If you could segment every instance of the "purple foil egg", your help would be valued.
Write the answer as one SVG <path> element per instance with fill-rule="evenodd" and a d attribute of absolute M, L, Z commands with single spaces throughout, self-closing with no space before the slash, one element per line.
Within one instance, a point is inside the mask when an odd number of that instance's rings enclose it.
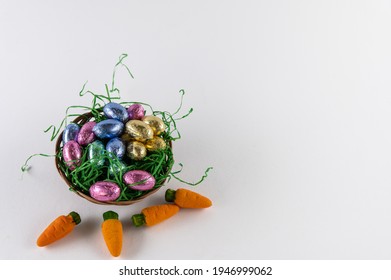
<path fill-rule="evenodd" d="M 75 141 L 74 140 L 70 140 L 63 146 L 62 155 L 63 153 L 63 158 L 65 162 L 68 166 L 70 170 L 74 170 L 74 169 L 81 164 L 80 160 L 82 156 L 82 149 L 80 145 Z"/>
<path fill-rule="evenodd" d="M 145 111 L 142 105 L 140 104 L 133 104 L 127 108 L 127 111 L 129 116 L 129 120 L 142 120 L 145 114 Z"/>
<path fill-rule="evenodd" d="M 94 141 L 96 137 L 94 133 L 93 134 L 93 129 L 96 124 L 96 122 L 91 121 L 86 123 L 81 127 L 77 139 L 77 141 L 80 145 L 85 146 L 93 142 L 95 142 Z"/>
<path fill-rule="evenodd" d="M 152 189 L 155 185 L 155 179 L 151 174 L 146 171 L 142 170 L 132 170 L 127 172 L 126 172 L 123 177 L 124 182 L 128 185 L 128 187 L 135 190 L 139 190 L 143 191 Z"/>
<path fill-rule="evenodd" d="M 77 139 L 80 129 L 80 128 L 77 124 L 73 123 L 71 123 L 66 126 L 63 132 L 62 137 L 63 144 L 67 143 L 68 141 L 75 140 Z"/>
<path fill-rule="evenodd" d="M 99 201 L 105 202 L 112 201 L 116 200 L 120 195 L 121 191 L 119 186 L 112 182 L 100 181 L 95 183 L 89 188 L 89 190 L 90 196 L 95 199 Z"/>

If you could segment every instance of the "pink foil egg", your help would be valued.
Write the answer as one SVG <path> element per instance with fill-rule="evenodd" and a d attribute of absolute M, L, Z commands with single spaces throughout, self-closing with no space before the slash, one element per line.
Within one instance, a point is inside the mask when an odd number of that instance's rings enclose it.
<path fill-rule="evenodd" d="M 155 184 L 155 179 L 151 174 L 146 171 L 142 170 L 132 170 L 127 172 L 123 175 L 123 179 L 126 184 L 127 184 L 129 188 L 136 190 L 140 190 L 142 191 L 149 190 L 153 188 Z"/>
<path fill-rule="evenodd" d="M 140 104 L 133 104 L 127 108 L 127 110 L 129 117 L 130 120 L 140 120 L 144 117 L 145 111 L 142 105 Z"/>
<path fill-rule="evenodd" d="M 116 200 L 120 195 L 121 191 L 119 186 L 112 182 L 101 181 L 94 183 L 89 189 L 90 196 L 96 200 L 105 202 L 112 201 Z"/>
<path fill-rule="evenodd" d="M 78 134 L 77 141 L 80 145 L 85 146 L 91 143 L 95 140 L 96 137 L 94 133 L 93 132 L 93 128 L 96 124 L 96 122 L 91 121 L 86 123 L 81 127 L 81 128 Z"/>
<path fill-rule="evenodd" d="M 80 160 L 82 156 L 82 148 L 76 141 L 72 140 L 66 143 L 63 147 L 63 151 L 62 152 L 64 161 L 68 166 L 70 170 L 74 170 L 76 167 L 80 165 Z"/>

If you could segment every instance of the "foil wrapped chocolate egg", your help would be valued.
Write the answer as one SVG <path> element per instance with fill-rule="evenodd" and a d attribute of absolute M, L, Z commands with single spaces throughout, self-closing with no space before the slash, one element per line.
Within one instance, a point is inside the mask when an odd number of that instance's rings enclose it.
<path fill-rule="evenodd" d="M 130 188 L 135 190 L 139 190 L 143 191 L 152 189 L 155 185 L 156 182 L 154 177 L 148 172 L 143 170 L 132 170 L 130 171 L 129 171 L 124 174 L 123 179 L 126 185 Z"/>
<path fill-rule="evenodd" d="M 63 146 L 62 153 L 65 164 L 66 163 L 70 170 L 74 170 L 77 166 L 79 166 L 81 162 L 80 160 L 82 156 L 82 149 L 80 145 L 75 141 L 74 140 L 70 140 Z"/>
<path fill-rule="evenodd" d="M 120 159 L 125 155 L 125 151 L 126 149 L 125 145 L 122 140 L 117 137 L 113 138 L 106 144 L 106 150 L 111 153 L 113 154 Z"/>
<path fill-rule="evenodd" d="M 96 137 L 94 133 L 93 134 L 93 129 L 96 124 L 96 122 L 91 121 L 86 123 L 81 127 L 81 128 L 77 137 L 77 141 L 80 145 L 85 146 L 91 143 L 95 140 Z"/>
<path fill-rule="evenodd" d="M 108 139 L 113 138 L 118 136 L 122 133 L 124 128 L 124 124 L 120 121 L 113 119 L 106 119 L 96 124 L 93 128 L 93 132 L 98 138 L 103 139 Z"/>
<path fill-rule="evenodd" d="M 155 136 L 155 137 L 145 142 L 145 146 L 148 151 L 153 151 L 162 150 L 166 148 L 166 143 L 162 138 Z"/>
<path fill-rule="evenodd" d="M 143 143 L 142 143 L 138 141 L 130 141 L 127 147 L 127 156 L 132 159 L 138 161 L 138 160 L 142 160 L 147 154 L 147 152 L 146 148 Z"/>
<path fill-rule="evenodd" d="M 165 131 L 166 127 L 166 126 L 162 120 L 158 117 L 151 115 L 147 116 L 146 116 L 141 120 L 144 122 L 149 125 L 152 129 L 154 133 L 154 135 L 158 135 Z"/>
<path fill-rule="evenodd" d="M 123 133 L 120 137 L 120 138 L 126 145 L 130 142 L 135 140 L 129 135 L 130 134 L 125 133 Z"/>
<path fill-rule="evenodd" d="M 133 104 L 127 108 L 127 110 L 129 117 L 130 120 L 142 120 L 145 114 L 145 111 L 142 105 L 140 104 Z"/>
<path fill-rule="evenodd" d="M 111 178 L 113 178 L 117 175 L 122 176 L 122 174 L 124 174 L 127 167 L 125 163 L 121 161 L 111 161 L 108 167 L 108 171 L 110 179 Z"/>
<path fill-rule="evenodd" d="M 129 118 L 128 112 L 126 108 L 119 104 L 118 103 L 110 102 L 111 103 L 107 103 L 103 108 L 103 112 L 106 117 L 110 119 L 115 119 L 120 121 L 123 123 L 125 123 Z"/>
<path fill-rule="evenodd" d="M 63 132 L 62 137 L 63 144 L 67 143 L 68 141 L 75 140 L 76 142 L 80 129 L 80 128 L 77 124 L 73 123 L 69 123 L 65 128 Z"/>
<path fill-rule="evenodd" d="M 142 142 L 153 138 L 153 134 L 154 134 L 152 129 L 149 125 L 142 121 L 138 120 L 131 120 L 126 123 L 125 128 L 125 132 L 131 136 L 133 138 L 138 141 Z"/>
<path fill-rule="evenodd" d="M 95 199 L 99 201 L 105 202 L 114 201 L 119 197 L 121 192 L 120 188 L 116 183 L 103 181 L 99 181 L 95 183 L 89 188 L 89 190 L 90 196 Z"/>
<path fill-rule="evenodd" d="M 90 161 L 92 163 L 97 165 L 98 166 L 103 166 L 105 163 L 105 159 L 103 156 L 105 152 L 105 147 L 103 143 L 99 140 L 96 140 L 88 145 L 87 152 L 87 157 Z"/>

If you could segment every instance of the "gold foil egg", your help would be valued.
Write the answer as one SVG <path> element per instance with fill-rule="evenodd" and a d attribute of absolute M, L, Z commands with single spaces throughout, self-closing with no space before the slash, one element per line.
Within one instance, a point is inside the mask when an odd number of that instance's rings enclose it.
<path fill-rule="evenodd" d="M 147 140 L 152 139 L 154 134 L 153 129 L 146 123 L 142 121 L 138 120 L 131 120 L 126 123 L 125 128 L 125 132 L 131 136 L 135 140 L 143 142 Z"/>
<path fill-rule="evenodd" d="M 166 143 L 162 138 L 155 136 L 154 138 L 146 141 L 145 146 L 148 151 L 152 151 L 161 150 L 166 148 Z"/>
<path fill-rule="evenodd" d="M 122 141 L 126 144 L 132 141 L 134 141 L 134 140 L 129 134 L 125 133 L 123 133 L 120 138 L 121 138 Z"/>
<path fill-rule="evenodd" d="M 142 143 L 138 141 L 132 141 L 128 144 L 127 149 L 127 156 L 132 159 L 135 160 L 142 160 L 147 154 L 147 150 L 143 143 Z"/>
<path fill-rule="evenodd" d="M 158 135 L 165 131 L 166 127 L 166 126 L 162 120 L 158 117 L 151 115 L 147 116 L 145 116 L 142 120 L 151 127 L 155 135 Z"/>

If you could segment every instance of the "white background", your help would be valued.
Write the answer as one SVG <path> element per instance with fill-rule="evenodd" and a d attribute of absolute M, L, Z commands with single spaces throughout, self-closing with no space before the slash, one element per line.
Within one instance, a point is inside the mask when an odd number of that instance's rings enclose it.
<path fill-rule="evenodd" d="M 0 183 L 0 259 L 111 259 L 100 233 L 102 213 L 110 209 L 118 212 L 124 226 L 124 247 L 120 259 L 391 259 L 391 177 L 391 83 L 391 3 L 387 1 L 86 1 L 0 1 L 0 88 L 1 94 Z M 31 170 L 22 176 L 20 168 L 28 156 L 35 153 L 54 153 L 54 144 L 43 131 L 51 124 L 59 125 L 69 105 L 90 105 L 90 96 L 79 97 L 78 92 L 88 79 L 88 89 L 103 93 L 105 83 L 110 83 L 113 66 L 121 53 L 129 53 L 127 62 L 135 77 L 132 81 L 124 70 L 117 74 L 117 85 L 121 90 L 123 100 L 148 102 L 157 109 L 175 111 L 179 103 L 179 89 L 186 89 L 183 112 L 193 107 L 195 113 L 177 123 L 183 138 L 174 143 L 175 160 L 185 165 L 180 177 L 195 182 L 209 165 L 214 167 L 208 179 L 193 189 L 213 199 L 214 207 L 203 210 L 183 210 L 170 220 L 151 228 L 133 228 L 129 219 L 144 207 L 163 202 L 165 188 L 187 187 L 173 180 L 152 197 L 129 207 L 106 207 L 92 204 L 71 193 L 58 175 L 52 158 L 33 158 Z M 35 244 L 36 238 L 52 219 L 73 210 L 79 212 L 83 220 L 71 235 L 50 247 L 38 248 Z"/>

